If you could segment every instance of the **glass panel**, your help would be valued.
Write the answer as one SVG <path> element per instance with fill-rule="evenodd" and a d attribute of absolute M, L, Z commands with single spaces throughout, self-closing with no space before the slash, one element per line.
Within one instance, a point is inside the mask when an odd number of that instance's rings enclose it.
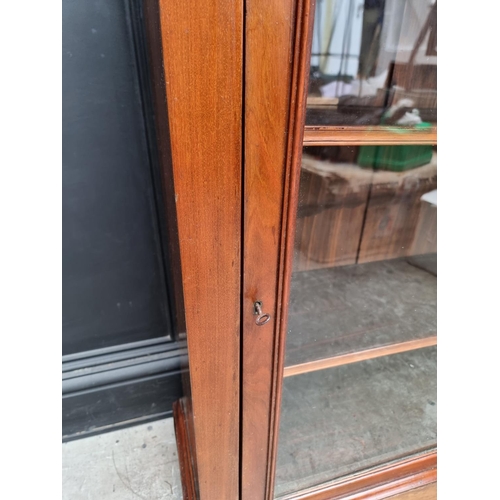
<path fill-rule="evenodd" d="M 313 35 L 308 104 L 306 123 L 310 125 L 378 125 L 425 126 L 436 122 L 437 47 L 436 1 L 425 2 L 421 0 L 318 0 L 316 4 L 315 21 Z"/>
<path fill-rule="evenodd" d="M 437 148 L 433 146 L 307 147 L 303 152 L 285 362 L 284 387 L 275 494 L 280 495 L 327 481 L 434 447 L 436 443 L 436 423 L 435 372 L 437 261 L 436 245 L 437 209 Z"/>
<path fill-rule="evenodd" d="M 286 365 L 302 363 L 317 359 L 401 342 L 427 338 L 436 334 L 436 233 L 437 207 L 426 199 L 437 189 L 437 154 L 432 146 L 367 146 L 363 147 L 306 147 L 303 154 L 295 248 L 296 253 L 289 311 Z"/>
<path fill-rule="evenodd" d="M 275 492 L 277 497 L 365 469 L 432 448 L 436 442 L 436 347 L 428 348 L 285 378 L 284 381 Z"/>

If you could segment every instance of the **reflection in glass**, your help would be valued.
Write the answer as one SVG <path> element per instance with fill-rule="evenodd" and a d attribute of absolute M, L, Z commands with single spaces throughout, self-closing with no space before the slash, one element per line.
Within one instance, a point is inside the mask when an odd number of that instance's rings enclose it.
<path fill-rule="evenodd" d="M 278 454 L 277 460 L 275 496 L 278 497 L 335 479 L 351 473 L 403 458 L 436 447 L 436 347 L 429 348 L 383 357 L 329 369 L 284 378 Z"/>
<path fill-rule="evenodd" d="M 311 69 L 306 123 L 312 125 L 392 125 L 409 126 L 436 122 L 437 57 L 437 1 L 409 0 L 317 0 L 312 45 Z"/>
<path fill-rule="evenodd" d="M 298 270 L 368 262 L 417 254 L 432 253 L 436 251 L 436 242 L 430 233 L 435 230 L 436 204 L 421 200 L 422 196 L 437 189 L 437 155 L 433 146 L 404 146 L 312 147 L 303 150 L 297 229 L 297 248 L 299 252 L 295 263 Z"/>
<path fill-rule="evenodd" d="M 437 330 L 436 320 L 437 258 L 437 148 L 429 145 L 380 145 L 348 147 L 308 147 L 303 150 L 293 272 L 288 318 L 284 379 L 275 494 L 279 496 L 436 447 L 436 356 Z"/>

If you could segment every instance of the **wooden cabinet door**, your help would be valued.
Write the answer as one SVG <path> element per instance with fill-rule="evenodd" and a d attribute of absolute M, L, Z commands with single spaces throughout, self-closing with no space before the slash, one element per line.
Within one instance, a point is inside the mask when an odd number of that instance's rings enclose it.
<path fill-rule="evenodd" d="M 183 281 L 190 368 L 190 395 L 177 409 L 181 462 L 188 471 L 185 498 L 259 500 L 305 498 L 382 498 L 436 481 L 435 421 L 435 230 L 437 174 L 435 106 L 435 6 L 412 0 L 371 1 L 351 0 L 293 0 L 232 2 L 213 0 L 188 3 L 160 1 L 160 11 L 166 90 Z"/>
<path fill-rule="evenodd" d="M 243 500 L 271 498 L 274 470 L 273 456 L 276 444 L 282 374 L 287 304 L 291 264 L 291 248 L 287 244 L 294 227 L 294 214 L 296 209 L 299 166 L 304 120 L 307 73 L 313 2 L 285 0 L 277 2 L 251 0 L 247 3 L 245 36 L 244 169 L 242 334 L 242 431 L 241 496 Z M 256 302 L 262 303 L 262 312 L 272 318 L 265 324 L 259 326 Z"/>
<path fill-rule="evenodd" d="M 364 498 L 389 496 L 436 481 L 436 194 L 437 190 L 435 54 L 433 40 L 436 6 L 410 0 L 378 1 L 272 1 L 250 0 L 246 4 L 245 27 L 243 217 L 241 499 L 332 498 L 364 492 Z"/>

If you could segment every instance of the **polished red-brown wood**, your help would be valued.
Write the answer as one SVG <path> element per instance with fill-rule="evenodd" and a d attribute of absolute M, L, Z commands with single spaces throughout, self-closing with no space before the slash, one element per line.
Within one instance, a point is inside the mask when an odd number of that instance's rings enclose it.
<path fill-rule="evenodd" d="M 145 25 L 146 29 L 149 64 L 151 75 L 151 85 L 155 119 L 156 137 L 161 174 L 163 197 L 164 216 L 170 266 L 170 276 L 172 283 L 172 294 L 171 299 L 173 303 L 174 335 L 176 339 L 184 339 L 186 330 L 185 322 L 179 247 L 178 240 L 177 223 L 173 177 L 168 112 L 165 102 L 165 86 L 159 10 L 159 4 L 157 0 L 145 0 L 143 4 Z"/>
<path fill-rule="evenodd" d="M 422 486 L 394 496 L 390 496 L 391 500 L 437 500 L 437 481 L 424 486 Z"/>
<path fill-rule="evenodd" d="M 299 492 L 280 497 L 278 500 L 382 500 L 433 483 L 437 482 L 437 453 L 433 451 L 393 463 L 362 473 L 350 476 L 344 479 L 328 483 Z"/>
<path fill-rule="evenodd" d="M 284 368 L 283 376 L 286 377 L 307 373 L 363 361 L 376 358 L 410 351 L 423 348 L 437 345 L 437 336 L 432 336 L 424 338 L 406 341 L 372 348 L 325 358 L 288 366 Z"/>
<path fill-rule="evenodd" d="M 294 3 L 288 0 L 269 1 L 246 0 L 245 58 L 244 219 L 243 287 L 242 308 L 243 339 L 242 428 L 242 500 L 264 499 L 266 495 L 270 422 L 271 417 L 272 371 L 274 356 L 274 333 L 278 315 L 277 297 L 280 235 L 282 230 L 283 186 L 286 169 L 286 155 L 291 75 L 290 57 L 293 49 L 294 17 Z M 253 310 L 255 301 L 262 301 L 263 311 L 272 315 L 272 321 L 262 326 L 256 325 Z"/>
<path fill-rule="evenodd" d="M 191 435 L 189 423 L 189 412 L 186 398 L 184 397 L 177 401 L 173 405 L 173 414 L 175 431 L 179 462 L 179 466 L 184 500 L 197 500 L 196 487 L 196 464 L 194 460 L 195 456 L 193 435 Z"/>
<path fill-rule="evenodd" d="M 174 183 L 190 363 L 191 400 L 176 409 L 177 426 L 184 470 L 185 496 L 207 500 L 218 499 L 269 500 L 273 497 L 287 318 L 304 125 L 314 0 L 246 0 L 245 61 L 243 65 L 243 3 L 224 0 L 160 1 L 162 40 Z M 332 494 L 352 498 L 381 498 L 435 479 L 435 472 L 426 460 L 390 466 L 309 492 L 312 498 L 332 498 Z M 264 312 L 272 314 L 272 321 L 262 326 L 255 325 L 254 302 L 262 300 Z M 346 134 L 346 144 L 370 143 L 370 139 Z M 243 361 L 240 381 L 240 353 Z M 240 313 L 243 336 L 240 340 Z M 243 66 L 245 97 L 243 103 Z"/>
<path fill-rule="evenodd" d="M 243 322 L 243 359 L 242 500 L 273 498 L 274 471 L 279 407 L 279 391 L 282 381 L 283 335 L 287 293 L 283 294 L 283 287 L 291 268 L 285 250 L 290 225 L 288 220 L 295 217 L 293 191 L 297 184 L 295 177 L 300 167 L 300 154 L 305 115 L 306 85 L 309 63 L 309 47 L 311 38 L 313 1 L 280 0 L 276 2 L 261 0 L 246 1 L 245 100 L 244 266 L 242 308 Z M 274 320 L 263 326 L 256 326 L 253 305 L 256 300 L 263 301 L 263 311 L 271 313 Z"/>
<path fill-rule="evenodd" d="M 292 75 L 279 65 L 279 57 L 286 58 L 291 46 L 286 37 L 281 42 L 281 49 L 275 38 L 266 31 L 275 26 L 279 34 L 287 17 L 274 6 L 268 6 L 255 0 L 248 5 L 261 5 L 257 12 L 249 10 L 247 24 L 245 91 L 245 216 L 244 243 L 243 355 L 242 499 L 273 498 L 287 317 L 300 172 L 300 161 L 303 142 L 306 90 L 312 29 L 311 2 L 297 2 L 295 17 L 295 32 L 290 35 L 295 40 L 290 58 Z M 436 459 L 431 457 L 391 465 L 383 469 L 334 486 L 334 490 L 322 491 L 320 498 L 333 498 L 342 495 L 348 498 L 383 498 L 435 480 L 435 473 L 429 463 Z M 434 143 L 436 139 L 435 129 L 425 134 L 390 129 L 356 130 L 339 127 L 341 137 L 333 139 L 336 144 Z M 266 327 L 255 327 L 251 311 L 255 300 L 263 301 L 265 311 L 274 314 L 274 338 Z M 288 78 L 292 81 L 288 104 L 288 120 L 285 126 L 277 113 L 282 109 L 282 98 L 275 83 L 277 71 L 281 74 L 281 93 L 286 91 Z M 323 129 L 319 138 L 308 137 L 319 144 L 332 140 L 331 130 Z M 288 139 L 283 163 L 279 161 L 283 142 L 276 131 L 278 126 Z M 281 204 L 282 215 L 276 212 Z M 265 496 L 261 491 L 265 483 Z M 305 145 L 308 132 L 306 127 Z"/>
<path fill-rule="evenodd" d="M 160 0 L 161 30 L 176 208 L 178 219 L 178 228 L 190 369 L 191 403 L 198 491 L 200 500 L 235 500 L 239 498 L 240 314 L 240 289 L 242 154 L 242 92 L 243 2 L 238 0 Z"/>
<path fill-rule="evenodd" d="M 437 127 L 433 126 L 428 128 L 423 128 L 387 126 L 306 126 L 303 140 L 304 146 L 345 146 L 368 145 L 416 145 L 437 144 Z"/>

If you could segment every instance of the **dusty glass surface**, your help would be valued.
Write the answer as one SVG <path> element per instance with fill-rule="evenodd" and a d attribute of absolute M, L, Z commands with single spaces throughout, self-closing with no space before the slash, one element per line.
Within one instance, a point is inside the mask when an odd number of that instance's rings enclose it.
<path fill-rule="evenodd" d="M 307 147 L 303 151 L 292 285 L 289 307 L 276 483 L 277 497 L 436 447 L 436 358 L 437 328 L 436 322 L 437 258 L 437 148 L 430 145 L 381 145 L 348 147 Z"/>
<path fill-rule="evenodd" d="M 294 269 L 289 309 L 286 366 L 403 342 L 413 342 L 436 335 L 437 165 L 436 147 L 428 146 L 363 146 L 359 147 L 310 147 L 304 149 L 303 155 L 296 231 Z"/>
<path fill-rule="evenodd" d="M 285 378 L 283 388 L 281 422 L 276 472 L 275 496 L 278 497 L 379 465 L 431 449 L 436 445 L 436 347 L 421 349 Z"/>

